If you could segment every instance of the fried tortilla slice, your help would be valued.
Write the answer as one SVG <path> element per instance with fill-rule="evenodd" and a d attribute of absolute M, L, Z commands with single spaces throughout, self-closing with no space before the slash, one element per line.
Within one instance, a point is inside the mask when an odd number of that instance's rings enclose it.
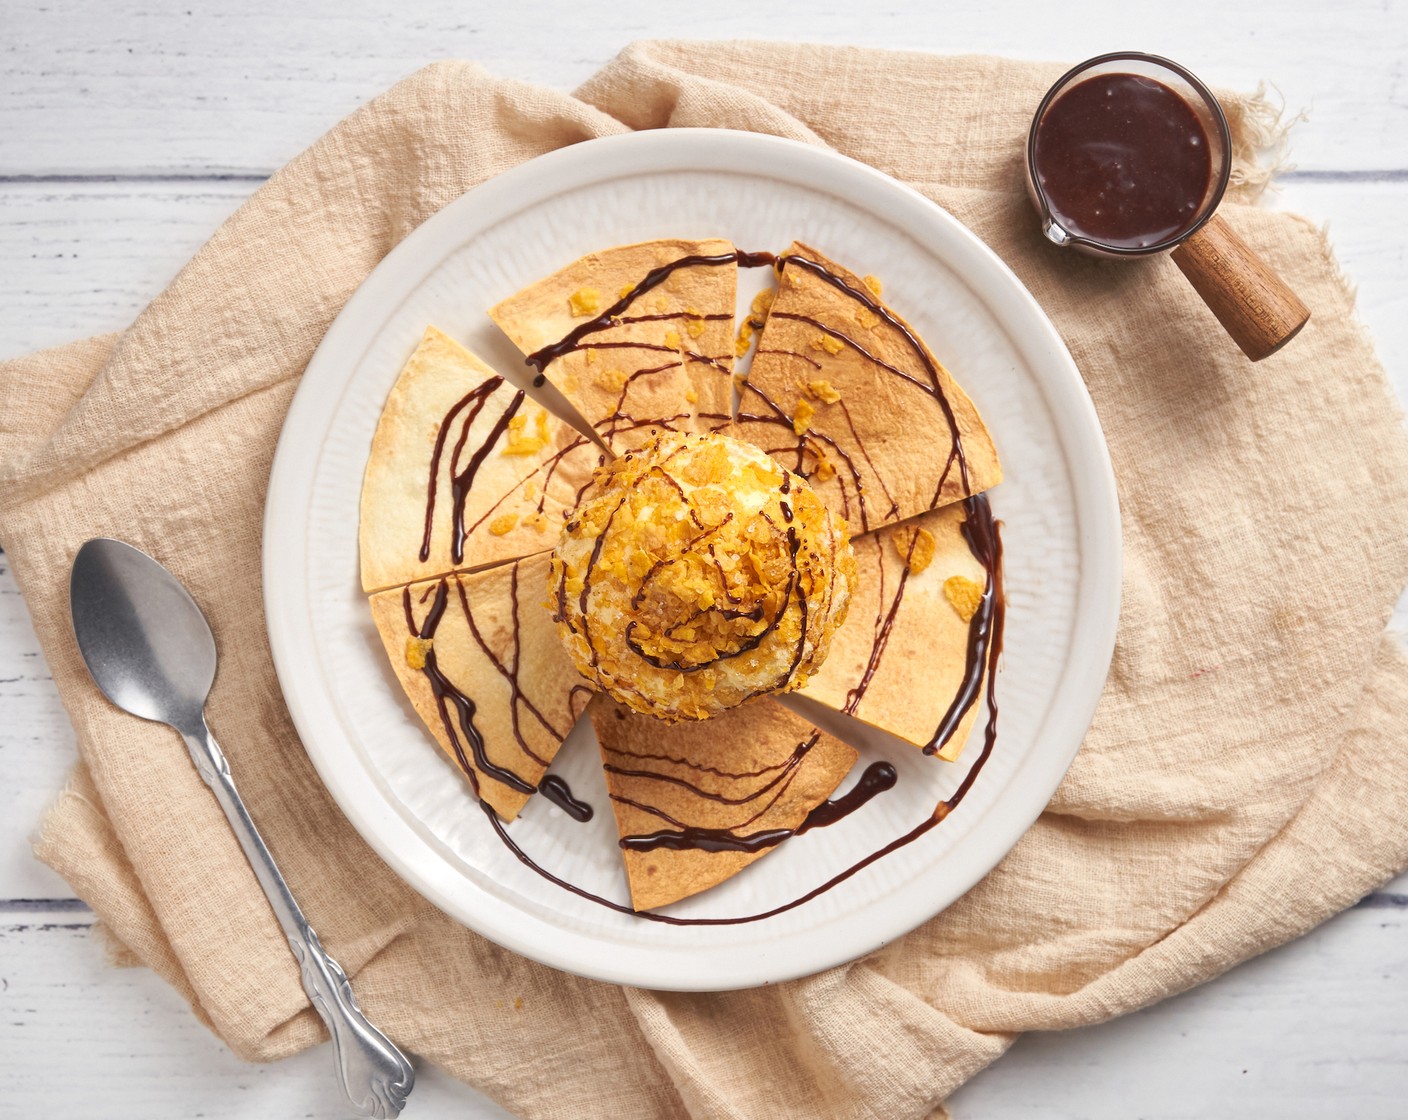
<path fill-rule="evenodd" d="M 845 713 L 921 748 L 933 744 L 940 758 L 957 760 L 982 707 L 983 664 L 968 667 L 970 627 L 981 624 L 980 604 L 988 574 L 962 535 L 965 506 L 954 504 L 853 540 L 859 579 L 843 625 L 834 633 L 828 658 L 797 695 Z M 961 691 L 973 702 L 949 712 Z"/>
<path fill-rule="evenodd" d="M 478 793 L 504 820 L 512 820 L 526 803 L 592 693 L 565 654 L 548 611 L 542 607 L 548 567 L 547 555 L 538 555 L 473 574 L 453 574 L 374 594 L 370 601 L 374 620 L 399 682 L 437 743 L 469 776 Z"/>
<path fill-rule="evenodd" d="M 578 491 L 601 460 L 601 450 L 527 398 L 457 342 L 429 326 L 393 386 L 377 427 L 363 481 L 359 537 L 362 584 L 368 592 L 437 576 L 455 569 L 472 569 L 550 549 Z"/>
<path fill-rule="evenodd" d="M 808 478 L 834 511 L 845 517 L 857 535 L 988 489 L 1002 479 L 994 444 L 972 402 L 913 330 L 878 298 L 879 282 L 870 276 L 863 280 L 799 241 L 779 261 L 779 281 L 741 397 L 736 434 L 757 444 Z"/>
<path fill-rule="evenodd" d="M 719 884 L 777 846 L 758 844 L 770 831 L 777 843 L 802 823 L 810 811 L 827 799 L 856 761 L 857 751 L 764 697 L 702 722 L 670 725 L 636 713 L 601 693 L 587 707 L 601 747 L 608 790 L 622 840 L 622 854 L 635 910 L 658 908 Z"/>
<path fill-rule="evenodd" d="M 647 442 L 651 430 L 706 431 L 726 425 L 730 417 L 734 311 L 737 276 L 734 246 L 729 241 L 665 239 L 621 246 L 587 255 L 495 306 L 488 313 L 521 351 L 530 356 L 550 346 L 561 350 L 542 369 L 613 451 L 624 451 Z M 705 260 L 676 268 L 655 285 L 632 294 L 651 271 L 689 258 Z"/>

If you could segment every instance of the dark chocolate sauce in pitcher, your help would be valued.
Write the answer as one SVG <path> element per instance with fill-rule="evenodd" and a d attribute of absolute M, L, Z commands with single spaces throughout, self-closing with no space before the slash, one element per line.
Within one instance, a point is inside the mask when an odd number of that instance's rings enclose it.
<path fill-rule="evenodd" d="M 1035 175 L 1054 220 L 1069 233 L 1123 249 L 1144 249 L 1171 241 L 1194 225 L 1199 218 L 1212 181 L 1213 157 L 1206 128 L 1191 105 L 1172 88 L 1152 78 L 1132 73 L 1104 73 L 1080 81 L 1056 96 L 1037 124 L 1033 157 Z"/>

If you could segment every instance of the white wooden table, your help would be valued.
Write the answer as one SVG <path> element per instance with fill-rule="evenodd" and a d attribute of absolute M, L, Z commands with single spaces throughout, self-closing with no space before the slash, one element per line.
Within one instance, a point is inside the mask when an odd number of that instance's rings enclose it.
<path fill-rule="evenodd" d="M 1359 309 L 1404 400 L 1408 393 L 1408 1 L 1259 0 L 1245 5 L 1189 0 L 1147 17 L 1120 0 L 1055 7 L 1040 0 L 934 5 L 904 13 L 896 0 L 672 4 L 664 0 L 567 7 L 533 0 L 508 3 L 242 0 L 174 5 L 151 0 L 4 0 L 0 19 L 0 358 L 123 326 L 230 212 L 269 174 L 348 111 L 429 59 L 472 58 L 496 72 L 569 90 L 633 37 L 784 38 L 1072 61 L 1111 49 L 1144 49 L 1177 57 L 1214 85 L 1252 89 L 1264 77 L 1309 118 L 1293 133 L 1294 170 L 1270 204 L 1299 210 L 1328 224 L 1345 270 L 1359 287 Z M 1404 1117 L 1408 1106 L 1408 876 L 1307 936 L 1187 995 L 1101 1027 L 1027 1038 L 950 1102 L 957 1117 Z M 0 1114 L 49 1117 L 337 1117 L 326 1046 L 271 1068 L 241 1064 L 149 972 L 107 969 L 86 908 L 29 854 L 27 835 L 75 757 L 71 733 L 4 558 L 0 562 Z M 424 1069 L 407 1117 L 500 1117 L 504 1114 L 438 1071 Z"/>

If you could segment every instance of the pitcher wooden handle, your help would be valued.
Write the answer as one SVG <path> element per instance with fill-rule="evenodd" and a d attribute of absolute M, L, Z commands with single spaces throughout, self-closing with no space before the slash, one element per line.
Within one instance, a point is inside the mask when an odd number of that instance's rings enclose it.
<path fill-rule="evenodd" d="M 1258 361 L 1277 351 L 1294 337 L 1309 319 L 1311 313 L 1290 288 L 1266 265 L 1220 216 L 1216 215 L 1172 252 L 1173 260 L 1242 351 L 1253 361 Z"/>

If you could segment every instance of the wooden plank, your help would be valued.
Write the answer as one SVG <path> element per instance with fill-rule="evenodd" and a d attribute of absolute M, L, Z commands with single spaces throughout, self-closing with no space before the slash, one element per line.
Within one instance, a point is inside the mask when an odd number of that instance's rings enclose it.
<path fill-rule="evenodd" d="M 1181 59 L 1211 83 L 1250 90 L 1264 77 L 1278 84 L 1292 110 L 1309 109 L 1314 119 L 1299 143 L 1298 160 L 1306 168 L 1404 168 L 1408 102 L 1402 94 L 1408 26 L 1401 3 L 1346 0 L 1331 11 L 1316 0 L 1293 0 L 1270 9 L 1211 0 L 1187 0 L 1154 29 L 1145 10 L 1118 0 L 1089 0 L 1078 16 L 1019 3 L 870 7 L 862 20 L 850 0 L 780 0 L 761 9 L 753 0 L 721 0 L 695 8 L 681 21 L 678 10 L 651 0 L 621 0 L 603 20 L 599 8 L 533 0 L 476 8 L 454 0 L 422 0 L 400 17 L 374 0 L 220 0 L 182 8 L 130 0 L 62 0 L 5 11 L 1 41 L 0 170 L 9 175 L 193 172 L 265 173 L 283 163 L 352 109 L 431 59 L 464 57 L 506 76 L 570 90 L 635 37 L 786 38 L 943 52 L 966 51 L 1075 61 L 1107 49 L 1143 47 Z"/>
<path fill-rule="evenodd" d="M 198 1021 L 177 994 L 147 969 L 110 969 L 84 915 L 60 912 L 0 916 L 0 1075 L 0 1095 L 6 1116 L 127 1117 L 203 1117 L 212 1120 L 258 1117 L 303 1117 L 332 1120 L 346 1116 L 337 1099 L 330 1046 L 325 1044 L 274 1066 L 243 1063 Z M 409 1116 L 413 1120 L 510 1120 L 509 1115 L 466 1086 L 432 1067 L 421 1067 Z"/>
<path fill-rule="evenodd" d="M 1199 989 L 1114 1022 L 1081 1030 L 1026 1036 L 1008 1055 L 957 1093 L 950 1104 L 956 1120 L 983 1117 L 1042 1120 L 1121 1120 L 1134 1115 L 1184 1120 L 1237 1115 L 1303 1120 L 1353 1116 L 1358 1120 L 1397 1120 L 1408 1088 L 1408 1022 L 1398 1009 L 1408 995 L 1408 907 L 1361 907 Z M 343 1115 L 331 1090 L 327 1045 L 271 1067 L 243 1064 L 200 1025 L 174 992 L 147 970 L 109 969 L 81 914 L 0 915 L 0 1054 L 0 1097 L 13 1115 L 226 1117 L 295 1116 L 332 1120 Z M 419 1119 L 503 1120 L 508 1115 L 433 1067 L 422 1067 L 408 1116 Z"/>
<path fill-rule="evenodd" d="M 956 1120 L 993 1116 L 1009 1120 L 1090 1120 L 1136 1116 L 1173 1120 L 1242 1116 L 1302 1120 L 1352 1116 L 1356 1120 L 1399 1120 L 1408 1094 L 1408 1020 L 1401 1011 L 1408 995 L 1408 897 L 1397 905 L 1360 906 L 1299 940 L 1245 964 L 1213 982 L 1141 1012 L 1090 1029 L 1025 1035 L 1004 1058 L 964 1086 L 949 1102 Z"/>
<path fill-rule="evenodd" d="M 0 900 L 66 898 L 72 894 L 65 882 L 33 857 L 28 839 L 47 805 L 61 787 L 76 757 L 73 734 L 33 632 L 28 615 L 4 555 L 0 553 L 0 714 L 0 832 Z"/>
<path fill-rule="evenodd" d="M 167 283 L 227 216 L 258 186 L 258 182 L 198 182 L 184 183 L 0 184 L 0 298 L 7 312 L 0 320 L 0 357 L 6 357 L 125 327 Z"/>

